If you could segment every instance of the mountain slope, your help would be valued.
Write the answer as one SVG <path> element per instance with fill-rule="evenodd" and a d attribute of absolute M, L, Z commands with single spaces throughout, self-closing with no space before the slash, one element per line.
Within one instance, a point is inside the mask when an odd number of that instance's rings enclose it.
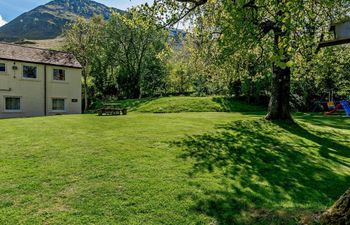
<path fill-rule="evenodd" d="M 102 4 L 89 0 L 55 0 L 38 7 L 28 12 L 21 15 L 2 27 L 0 29 L 0 40 L 7 40 L 11 41 L 15 40 L 28 39 L 36 40 L 41 39 L 50 39 L 55 38 L 61 35 L 66 24 L 73 21 L 79 17 L 90 18 L 94 15 L 101 15 L 106 19 L 108 19 L 112 11 L 124 12 L 123 11 L 113 8 L 108 7 Z"/>

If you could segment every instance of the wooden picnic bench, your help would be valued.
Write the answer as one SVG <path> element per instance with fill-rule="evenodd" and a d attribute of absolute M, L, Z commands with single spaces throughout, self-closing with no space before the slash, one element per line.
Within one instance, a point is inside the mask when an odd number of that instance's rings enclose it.
<path fill-rule="evenodd" d="M 126 109 L 128 108 L 122 108 L 121 109 L 120 104 L 116 103 L 105 103 L 102 108 L 97 110 L 98 115 L 100 116 L 107 115 L 105 116 L 120 115 L 127 115 L 128 110 Z"/>

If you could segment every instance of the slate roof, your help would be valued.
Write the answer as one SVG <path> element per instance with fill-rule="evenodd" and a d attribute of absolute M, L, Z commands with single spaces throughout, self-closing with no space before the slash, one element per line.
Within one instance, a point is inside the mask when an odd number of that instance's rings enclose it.
<path fill-rule="evenodd" d="M 29 47 L 5 43 L 0 43 L 0 59 L 17 61 L 33 63 L 50 65 L 67 67 L 76 68 L 82 68 L 81 65 L 73 54 L 65 52 Z"/>

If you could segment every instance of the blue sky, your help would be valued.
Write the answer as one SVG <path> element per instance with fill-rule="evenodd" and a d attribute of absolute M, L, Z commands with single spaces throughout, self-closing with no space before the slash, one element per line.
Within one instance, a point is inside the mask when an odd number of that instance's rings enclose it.
<path fill-rule="evenodd" d="M 50 2 L 50 0 L 0 0 L 0 27 L 5 22 L 7 22 L 13 19 L 21 14 L 30 10 L 40 5 Z M 151 0 L 94 0 L 108 6 L 112 6 L 116 8 L 122 9 L 126 9 L 132 6 L 144 3 L 148 1 L 149 2 L 154 2 Z"/>

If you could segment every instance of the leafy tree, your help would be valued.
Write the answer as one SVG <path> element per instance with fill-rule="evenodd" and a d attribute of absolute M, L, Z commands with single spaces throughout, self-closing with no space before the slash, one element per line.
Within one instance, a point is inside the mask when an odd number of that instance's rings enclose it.
<path fill-rule="evenodd" d="M 193 81 L 192 80 L 193 68 L 191 62 L 192 57 L 190 52 L 187 47 L 187 41 L 184 42 L 184 47 L 180 49 L 176 50 L 172 50 L 169 52 L 169 56 L 166 61 L 167 70 L 169 74 L 167 88 L 168 86 L 168 93 L 182 95 L 192 92 L 192 85 Z"/>
<path fill-rule="evenodd" d="M 90 22 L 82 18 L 78 18 L 74 24 L 70 24 L 68 29 L 65 32 L 65 38 L 66 42 L 64 49 L 71 52 L 75 55 L 82 66 L 83 87 L 84 91 L 84 110 L 88 110 L 88 105 L 89 91 L 88 82 L 91 72 L 91 64 L 97 52 L 99 52 L 98 47 L 98 40 L 99 34 L 101 30 L 101 24 L 102 22 L 100 17 L 96 17 Z"/>
<path fill-rule="evenodd" d="M 298 87 L 299 93 L 303 93 L 306 104 L 313 104 L 307 101 L 312 96 L 320 96 L 329 89 L 332 89 L 336 94 L 345 98 L 348 97 L 350 84 L 350 75 L 349 66 L 350 58 L 349 53 L 350 49 L 349 46 L 333 46 L 335 47 L 324 48 L 316 55 L 312 59 L 308 60 L 304 58 L 299 58 L 295 60 L 294 74 L 293 81 L 294 79 L 293 86 Z"/>
<path fill-rule="evenodd" d="M 76 23 L 72 24 L 66 32 L 66 44 L 65 49 L 75 54 L 83 67 L 83 77 L 85 101 L 85 110 L 88 106 L 88 96 L 104 98 L 108 96 L 115 96 L 131 98 L 140 98 L 144 94 L 152 95 L 164 92 L 166 76 L 165 66 L 162 62 L 162 55 L 166 54 L 166 39 L 162 29 L 158 28 L 153 20 L 134 10 L 127 14 L 122 14 L 113 13 L 109 20 L 107 21 L 100 17 L 94 17 L 89 21 L 82 19 L 78 19 Z"/>
<path fill-rule="evenodd" d="M 272 65 L 272 82 L 271 95 L 268 114 L 265 118 L 273 120 L 291 120 L 290 108 L 289 104 L 290 100 L 291 69 L 294 61 L 294 57 L 298 54 L 301 48 L 312 55 L 317 51 L 318 44 L 323 37 L 323 33 L 328 30 L 331 21 L 346 15 L 345 11 L 348 6 L 348 2 L 344 0 L 335 1 L 331 0 L 316 1 L 288 0 L 277 0 L 273 1 L 261 0 L 160 0 L 153 7 L 157 8 L 161 12 L 158 18 L 166 24 L 172 24 L 176 22 L 176 18 L 181 19 L 189 15 L 197 22 L 203 23 L 208 15 L 216 15 L 217 18 L 211 29 L 204 30 L 204 32 L 214 33 L 218 33 L 224 45 L 223 47 L 229 49 L 233 46 L 248 48 L 255 48 L 263 42 L 273 53 L 269 59 Z M 162 13 L 165 11 L 175 13 Z"/>
<path fill-rule="evenodd" d="M 128 98 L 141 98 L 144 92 L 143 87 L 146 87 L 144 82 L 145 76 L 149 79 L 151 75 L 154 76 L 159 75 L 163 70 L 155 65 L 159 62 L 159 57 L 165 49 L 164 39 L 165 40 L 163 32 L 156 25 L 154 21 L 150 18 L 140 15 L 136 11 L 132 11 L 130 15 L 124 16 L 116 13 L 111 16 L 106 26 L 106 42 L 108 46 L 106 50 L 111 59 L 118 63 L 120 73 L 118 79 L 124 85 L 120 87 Z"/>

